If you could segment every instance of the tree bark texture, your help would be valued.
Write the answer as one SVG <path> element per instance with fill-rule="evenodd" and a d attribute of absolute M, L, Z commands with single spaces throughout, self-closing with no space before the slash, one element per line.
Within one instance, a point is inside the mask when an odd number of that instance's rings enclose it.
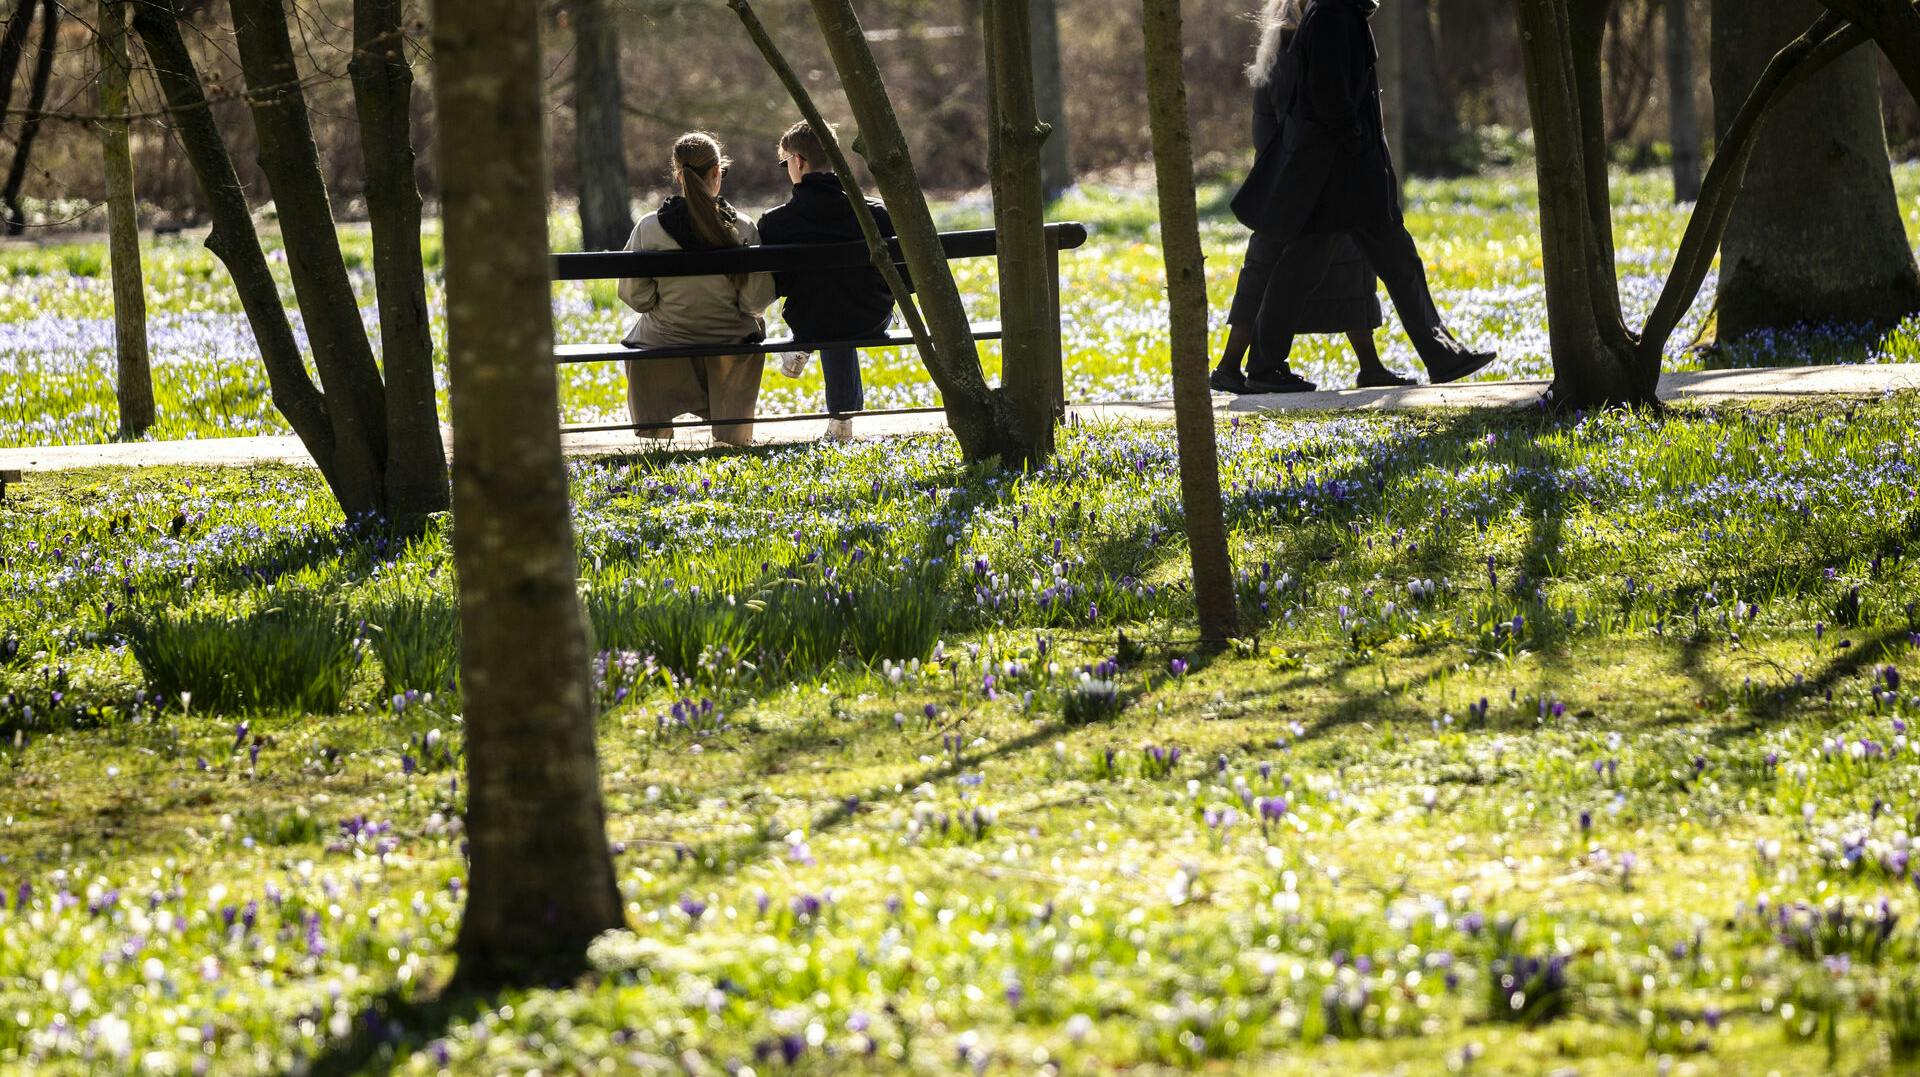
<path fill-rule="evenodd" d="M 1184 63 L 1181 0 L 1144 0 L 1143 20 L 1147 83 L 1170 312 L 1171 357 L 1184 515 L 1192 564 L 1195 602 L 1201 637 L 1208 645 L 1221 646 L 1238 632 L 1238 612 L 1224 518 L 1214 414 L 1208 385 L 1207 301 L 1204 254 L 1199 231 Z"/>
<path fill-rule="evenodd" d="M 989 87 L 989 166 L 992 179 L 1002 328 L 1002 384 L 1021 424 L 1021 436 L 1033 458 L 1046 459 L 1054 450 L 1055 402 L 1060 399 L 1054 375 L 1059 368 L 1059 336 L 1050 284 L 1052 278 L 1045 237 L 1046 194 L 1043 187 L 1041 154 L 1049 133 L 1039 119 L 1034 85 L 1029 0 L 986 0 L 983 10 L 985 53 Z"/>
<path fill-rule="evenodd" d="M 967 461 L 998 459 L 1009 468 L 1040 463 L 1020 436 L 1020 425 L 1002 391 L 989 388 L 982 371 L 966 311 L 944 252 L 909 150 L 863 28 L 850 0 L 809 0 L 861 134 L 855 148 L 865 158 L 896 227 L 902 252 L 915 284 L 934 349 L 927 361 L 929 372 L 942 394 L 948 422 Z"/>
<path fill-rule="evenodd" d="M 311 454 L 338 499 L 343 489 L 334 459 L 335 435 L 327 401 L 312 382 L 255 230 L 247 200 L 180 31 L 175 0 L 131 0 L 134 30 L 139 37 L 172 116 L 173 131 L 193 170 L 206 201 L 212 228 L 205 245 L 225 266 L 234 283 L 266 368 L 272 400 Z"/>
<path fill-rule="evenodd" d="M 137 438 L 151 428 L 155 417 L 136 198 L 130 146 L 130 124 L 127 118 L 131 64 L 127 46 L 126 0 L 99 0 L 96 34 L 99 60 L 98 97 L 109 234 L 109 259 L 112 283 L 116 345 L 117 400 L 121 437 Z"/>
<path fill-rule="evenodd" d="M 447 510 L 450 503 L 447 463 L 439 423 L 421 241 L 422 200 L 416 182 L 410 116 L 414 80 L 405 45 L 403 0 L 354 0 L 355 55 L 350 63 L 366 178 L 366 197 L 373 248 L 384 380 L 387 453 L 385 500 L 390 518 L 401 533 L 414 533 L 430 514 Z"/>
<path fill-rule="evenodd" d="M 628 175 L 624 152 L 620 28 L 617 19 L 609 14 L 605 0 L 572 0 L 570 12 L 575 41 L 574 108 L 581 222 L 584 250 L 623 250 L 633 228 Z"/>
<path fill-rule="evenodd" d="M 1920 308 L 1920 281 L 1891 176 L 1875 55 L 1859 49 L 1784 98 L 1760 132 L 1743 194 L 1733 210 L 1722 246 L 1718 332 L 1721 341 L 1808 324 L 1845 324 L 1886 328 Z M 1737 0 L 1716 0 L 1712 28 L 1712 71 L 1718 128 L 1729 126 L 1745 94 L 1776 53 L 1823 10 L 1815 0 L 1771 0 L 1763 5 Z"/>
<path fill-rule="evenodd" d="M 11 9 L 4 30 L 0 30 L 0 114 L 4 114 L 11 106 L 11 97 L 20 62 L 24 55 L 28 36 L 34 21 L 36 0 L 16 0 Z"/>
<path fill-rule="evenodd" d="M 1565 405 L 1586 406 L 1653 402 L 1665 345 L 1705 280 L 1742 183 L 1761 120 L 1784 94 L 1867 39 L 1864 33 L 1826 15 L 1772 59 L 1728 128 L 1703 184 L 1700 202 L 1689 221 L 1672 270 L 1643 333 L 1635 337 L 1625 326 L 1615 276 L 1605 168 L 1594 166 L 1594 156 L 1607 150 L 1604 124 L 1598 103 L 1598 29 L 1604 26 L 1605 0 L 1514 0 L 1525 62 L 1525 79 L 1535 134 L 1544 269 L 1555 375 L 1552 397 Z"/>
<path fill-rule="evenodd" d="M 1074 179 L 1071 167 L 1058 6 L 1060 0 L 1030 0 L 1035 104 L 1041 121 L 1050 127 L 1050 133 L 1041 147 L 1041 170 L 1043 187 L 1048 201 L 1055 200 L 1072 186 Z"/>
<path fill-rule="evenodd" d="M 281 0 L 231 0 L 236 42 L 259 147 L 259 162 L 272 190 L 294 289 L 335 432 L 335 466 L 342 507 L 350 517 L 384 512 L 387 441 L 384 388 L 341 252 L 325 181 L 322 175 Z"/>
<path fill-rule="evenodd" d="M 1693 89 L 1695 79 L 1691 0 L 1665 0 L 1666 59 L 1669 99 L 1669 134 L 1671 149 L 1671 170 L 1677 203 L 1695 203 L 1701 194 L 1703 138 Z"/>
<path fill-rule="evenodd" d="M 0 196 L 6 215 L 6 235 L 19 236 L 25 230 L 25 218 L 19 200 L 21 191 L 31 159 L 31 151 L 41 125 L 56 53 L 61 8 L 57 0 L 43 0 L 41 7 L 41 35 L 37 48 L 27 104 L 27 114 L 20 127 L 15 150 Z M 26 19 L 28 10 L 24 1 L 15 19 Z"/>
<path fill-rule="evenodd" d="M 551 983 L 584 970 L 587 943 L 624 923 L 605 828 L 596 752 L 587 634 L 576 588 L 577 571 L 567 476 L 561 452 L 551 306 L 539 7 L 516 0 L 436 0 L 435 78 L 439 126 L 462 136 L 442 140 L 449 358 L 454 434 L 455 559 L 460 581 L 471 878 L 467 905 L 456 943 L 456 985 L 473 988 Z"/>

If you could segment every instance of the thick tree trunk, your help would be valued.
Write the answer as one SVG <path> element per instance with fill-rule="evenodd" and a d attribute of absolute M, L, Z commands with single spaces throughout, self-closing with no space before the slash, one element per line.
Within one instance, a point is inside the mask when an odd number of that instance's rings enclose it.
<path fill-rule="evenodd" d="M 1148 93 L 1170 311 L 1171 356 L 1185 523 L 1190 547 L 1197 616 L 1202 640 L 1218 647 L 1233 637 L 1238 629 L 1238 613 L 1223 511 L 1214 415 L 1208 385 L 1207 303 L 1204 254 L 1199 232 L 1183 51 L 1182 17 L 1179 0 L 1144 0 L 1143 23 Z"/>
<path fill-rule="evenodd" d="M 1636 337 L 1625 326 L 1614 276 L 1610 212 L 1604 168 L 1595 169 L 1594 156 L 1607 150 L 1599 96 L 1596 16 L 1603 18 L 1606 0 L 1515 0 L 1525 63 L 1525 79 L 1535 134 L 1544 268 L 1555 376 L 1551 397 L 1566 405 L 1591 406 L 1653 402 L 1666 343 L 1703 284 L 1742 182 L 1762 117 L 1784 94 L 1865 40 L 1865 32 L 1843 27 L 1837 17 L 1824 16 L 1773 59 L 1745 99 L 1703 183 L 1701 199 L 1683 237 L 1673 269 L 1642 334 Z"/>
<path fill-rule="evenodd" d="M 584 970 L 587 943 L 624 923 L 605 828 L 597 762 L 586 631 L 575 583 L 577 569 L 566 472 L 561 452 L 549 276 L 546 167 L 539 8 L 516 0 L 436 0 L 435 81 L 440 130 L 461 134 L 441 141 L 450 378 L 454 433 L 455 558 L 460 581 L 471 878 L 467 905 L 456 943 L 457 985 L 468 988 L 554 983 Z"/>
<path fill-rule="evenodd" d="M 604 0 L 571 0 L 570 12 L 574 37 L 574 94 L 576 146 L 583 250 L 623 250 L 633 227 L 623 135 L 620 28 L 617 19 L 609 14 Z"/>
<path fill-rule="evenodd" d="M 1682 203 L 1696 202 L 1701 194 L 1703 140 L 1694 93 L 1693 41 L 1691 11 L 1693 0 L 1665 0 L 1667 73 L 1669 92 L 1669 133 L 1671 149 L 1671 169 L 1676 201 Z"/>
<path fill-rule="evenodd" d="M 6 214 L 6 235 L 18 237 L 25 229 L 25 218 L 19 200 L 21 191 L 31 159 L 31 151 L 41 125 L 56 53 L 61 8 L 57 0 L 43 0 L 41 11 L 42 28 L 29 90 L 26 117 L 20 127 L 15 150 L 0 198 Z M 16 18 L 25 18 L 28 12 L 24 3 Z"/>
<path fill-rule="evenodd" d="M 1893 184 L 1883 122 L 1876 57 L 1866 49 L 1842 59 L 1783 100 L 1760 133 L 1742 195 L 1733 210 L 1723 242 L 1718 304 L 1719 340 L 1734 341 L 1752 334 L 1810 324 L 1840 323 L 1885 328 L 1920 309 L 1920 280 Z M 1716 126 L 1724 130 L 1764 68 L 1823 8 L 1813 0 L 1771 0 L 1763 5 L 1740 0 L 1716 0 L 1712 32 Z"/>
<path fill-rule="evenodd" d="M 1059 0 L 1030 0 L 1035 103 L 1040 120 L 1051 128 L 1050 133 L 1041 148 L 1041 170 L 1043 187 L 1048 201 L 1056 199 L 1072 186 L 1074 179 L 1071 167 L 1058 7 Z"/>
<path fill-rule="evenodd" d="M 1002 326 L 1002 383 L 1022 425 L 1021 436 L 1033 456 L 1043 460 L 1053 452 L 1058 340 L 1045 235 L 1046 197 L 1041 176 L 1041 153 L 1048 133 L 1039 120 L 1035 98 L 1030 35 L 1031 19 L 1027 0 L 987 0 L 983 10 L 985 52 L 989 86 L 989 157 L 998 247 L 999 291 Z"/>
<path fill-rule="evenodd" d="M 943 397 L 947 418 L 966 460 L 977 461 L 998 458 L 1008 466 L 1017 467 L 1042 460 L 1020 435 L 1021 424 L 1001 391 L 989 388 L 983 374 L 962 299 L 940 244 L 937 231 L 902 130 L 861 24 L 849 0 L 809 0 L 861 133 L 855 148 L 865 158 L 891 214 L 929 328 L 933 351 L 923 359 Z"/>
<path fill-rule="evenodd" d="M 189 162 L 205 200 L 212 225 L 206 244 L 230 274 L 261 353 L 273 401 L 314 459 L 344 507 L 346 491 L 335 463 L 335 436 L 328 403 L 311 380 L 254 227 L 246 197 L 182 37 L 174 0 L 131 0 L 134 29 L 141 41 L 172 116 L 174 133 Z"/>
<path fill-rule="evenodd" d="M 97 49 L 99 58 L 98 95 L 109 233 L 109 256 L 112 280 L 116 337 L 117 398 L 120 436 L 130 438 L 142 436 L 153 424 L 155 412 L 149 353 L 136 198 L 130 148 L 130 125 L 127 119 L 131 65 L 127 47 L 126 0 L 101 0 L 98 10 Z"/>
<path fill-rule="evenodd" d="M 410 119 L 413 79 L 402 22 L 403 0 L 354 0 L 355 55 L 350 64 L 366 175 L 366 195 L 373 245 L 384 375 L 387 451 L 384 498 L 395 527 L 404 534 L 416 531 L 428 515 L 447 510 L 450 502 L 447 464 L 439 424 L 421 238 L 422 201 L 416 183 Z"/>
<path fill-rule="evenodd" d="M 1395 0 L 1383 14 L 1395 17 L 1400 25 L 1399 60 L 1403 73 L 1397 80 L 1401 92 L 1397 99 L 1388 101 L 1387 109 L 1404 113 L 1404 157 L 1395 158 L 1409 175 L 1456 176 L 1461 170 L 1455 155 L 1461 132 L 1439 64 L 1431 0 Z"/>
<path fill-rule="evenodd" d="M 259 162 L 272 189 L 294 289 L 335 432 L 334 463 L 344 510 L 351 516 L 384 512 L 387 441 L 384 389 L 340 248 L 281 0 L 231 0 L 236 42 L 259 147 Z"/>

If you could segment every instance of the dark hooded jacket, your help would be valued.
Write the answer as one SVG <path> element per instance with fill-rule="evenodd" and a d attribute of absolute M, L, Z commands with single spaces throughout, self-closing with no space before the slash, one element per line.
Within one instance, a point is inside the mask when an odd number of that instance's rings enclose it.
<path fill-rule="evenodd" d="M 798 342 L 850 339 L 872 331 L 886 321 L 894 307 L 894 298 L 878 270 L 869 266 L 832 271 L 794 271 L 774 274 L 778 294 L 785 299 L 783 315 Z M 838 175 L 818 172 L 804 175 L 787 203 L 765 213 L 758 222 L 762 242 L 768 245 L 857 242 L 864 236 Z M 889 214 L 880 203 L 868 200 L 877 224 L 887 238 L 896 235 Z"/>
<path fill-rule="evenodd" d="M 1233 207 L 1245 223 L 1286 243 L 1306 232 L 1339 232 L 1399 218 L 1398 196 L 1382 120 L 1376 49 L 1368 19 L 1378 7 L 1376 0 L 1312 0 L 1299 29 L 1283 52 L 1255 110 L 1256 137 L 1265 136 L 1256 165 Z"/>

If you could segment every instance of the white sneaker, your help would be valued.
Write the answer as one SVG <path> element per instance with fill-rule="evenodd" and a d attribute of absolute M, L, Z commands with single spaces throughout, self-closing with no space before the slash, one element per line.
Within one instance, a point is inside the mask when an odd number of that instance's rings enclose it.
<path fill-rule="evenodd" d="M 853 439 L 851 419 L 839 418 L 828 420 L 825 436 L 825 440 L 842 443 L 849 442 Z"/>
<path fill-rule="evenodd" d="M 811 357 L 811 353 L 803 351 L 791 351 L 780 354 L 780 368 L 783 374 L 790 378 L 798 378 L 802 376 Z"/>

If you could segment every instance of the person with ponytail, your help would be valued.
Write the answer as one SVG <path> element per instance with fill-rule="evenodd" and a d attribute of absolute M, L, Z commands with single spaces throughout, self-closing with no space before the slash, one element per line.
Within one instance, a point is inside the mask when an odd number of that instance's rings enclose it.
<path fill-rule="evenodd" d="M 1247 180 L 1233 201 L 1234 214 L 1256 234 L 1235 304 L 1228 359 L 1213 376 L 1215 386 L 1229 391 L 1300 392 L 1315 388 L 1286 362 L 1294 337 L 1301 332 L 1347 332 L 1363 358 L 1362 386 L 1404 384 L 1403 379 L 1367 357 L 1372 352 L 1371 329 L 1381 321 L 1371 277 L 1383 282 L 1434 385 L 1462 380 L 1487 366 L 1498 356 L 1463 345 L 1446 327 L 1432 297 L 1417 246 L 1406 228 L 1382 114 L 1377 51 L 1369 22 L 1381 0 L 1269 0 L 1262 15 L 1262 37 L 1250 74 L 1255 85 L 1257 158 Z M 1253 355 L 1242 382 L 1235 346 Z"/>
<path fill-rule="evenodd" d="M 640 315 L 624 341 L 631 348 L 652 348 L 757 342 L 765 338 L 764 312 L 775 300 L 774 278 L 768 273 L 692 277 L 627 279 L 619 282 L 620 299 Z M 764 361 L 761 354 L 627 362 L 629 410 L 639 437 L 671 439 L 672 429 L 658 425 L 690 413 L 708 421 L 750 419 L 755 415 Z M 754 223 L 734 210 L 720 195 L 729 164 L 717 139 L 696 131 L 682 136 L 674 145 L 669 171 L 677 193 L 638 223 L 627 246 L 628 251 L 712 250 L 760 244 Z M 750 445 L 754 436 L 752 424 L 714 425 L 713 439 L 726 444 Z"/>

